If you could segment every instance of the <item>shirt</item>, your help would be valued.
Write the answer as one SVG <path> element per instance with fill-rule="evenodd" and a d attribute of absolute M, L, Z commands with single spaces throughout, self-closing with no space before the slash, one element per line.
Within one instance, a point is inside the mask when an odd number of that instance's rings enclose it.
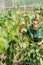
<path fill-rule="evenodd" d="M 30 38 L 33 37 L 33 39 L 36 39 L 36 41 L 41 41 L 43 39 L 43 25 L 42 25 L 42 22 L 41 22 L 38 24 L 38 30 L 33 30 L 32 28 L 34 27 L 31 25 L 31 26 L 29 26 L 27 25 L 27 33 L 29 35 Z M 38 39 L 38 40 L 37 40 Z"/>

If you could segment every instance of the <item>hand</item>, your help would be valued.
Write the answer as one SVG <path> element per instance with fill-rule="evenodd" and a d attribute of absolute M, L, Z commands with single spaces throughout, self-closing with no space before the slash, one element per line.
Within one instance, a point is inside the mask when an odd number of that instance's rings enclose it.
<path fill-rule="evenodd" d="M 38 43 L 38 45 L 39 47 L 43 45 L 42 42 L 42 41 Z"/>

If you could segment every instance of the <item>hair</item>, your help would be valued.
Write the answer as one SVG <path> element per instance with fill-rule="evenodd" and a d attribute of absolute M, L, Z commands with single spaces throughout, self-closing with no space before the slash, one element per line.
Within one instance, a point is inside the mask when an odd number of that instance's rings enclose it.
<path fill-rule="evenodd" d="M 33 17 L 32 22 L 36 20 L 36 18 L 34 18 Z"/>

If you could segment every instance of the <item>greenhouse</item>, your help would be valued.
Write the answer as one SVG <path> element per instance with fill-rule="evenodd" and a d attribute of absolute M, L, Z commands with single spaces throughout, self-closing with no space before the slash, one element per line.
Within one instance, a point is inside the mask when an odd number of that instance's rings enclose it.
<path fill-rule="evenodd" d="M 43 0 L 0 0 L 0 65 L 43 65 Z"/>

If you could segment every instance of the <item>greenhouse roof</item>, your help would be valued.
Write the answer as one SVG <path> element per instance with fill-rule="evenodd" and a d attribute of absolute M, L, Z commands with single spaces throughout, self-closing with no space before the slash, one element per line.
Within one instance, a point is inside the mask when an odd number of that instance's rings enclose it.
<path fill-rule="evenodd" d="M 24 3 L 27 7 L 31 6 L 38 6 L 43 4 L 43 0 L 0 0 L 0 8 L 8 7 L 12 7 L 16 5 L 14 4 L 18 4 L 20 7 L 24 6 Z M 38 5 L 36 5 L 36 4 L 37 4 Z"/>

